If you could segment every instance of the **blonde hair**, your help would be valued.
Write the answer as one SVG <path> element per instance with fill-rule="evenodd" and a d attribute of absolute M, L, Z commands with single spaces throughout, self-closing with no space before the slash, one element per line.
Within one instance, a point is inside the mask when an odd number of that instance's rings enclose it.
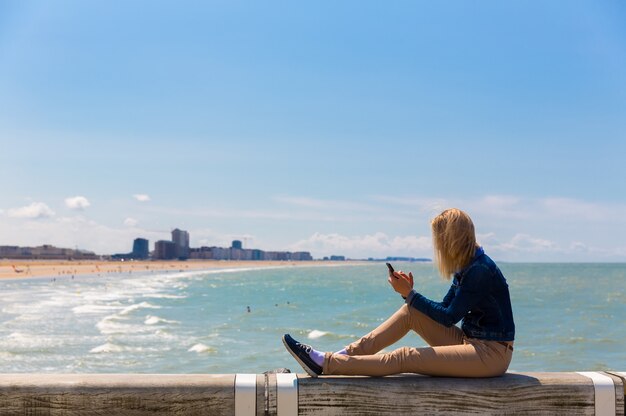
<path fill-rule="evenodd" d="M 472 221 L 468 214 L 457 208 L 452 208 L 444 211 L 433 219 L 431 223 L 434 253 L 435 261 L 442 277 L 450 279 L 451 275 L 467 266 L 474 257 L 477 245 L 474 226 Z"/>

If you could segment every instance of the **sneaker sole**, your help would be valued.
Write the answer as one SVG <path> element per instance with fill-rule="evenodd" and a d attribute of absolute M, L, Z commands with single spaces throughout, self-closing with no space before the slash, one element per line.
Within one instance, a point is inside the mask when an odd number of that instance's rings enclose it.
<path fill-rule="evenodd" d="M 301 366 L 306 372 L 310 377 L 317 378 L 318 374 L 316 373 L 307 366 L 291 349 L 286 342 L 284 337 L 283 336 L 282 341 L 286 349 L 292 356 Z"/>

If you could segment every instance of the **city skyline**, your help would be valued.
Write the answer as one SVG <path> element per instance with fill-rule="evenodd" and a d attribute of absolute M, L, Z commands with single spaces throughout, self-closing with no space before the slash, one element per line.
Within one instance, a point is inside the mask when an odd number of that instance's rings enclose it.
<path fill-rule="evenodd" d="M 479 241 L 490 256 L 499 261 L 626 262 L 626 184 L 622 170 L 626 146 L 626 4 L 618 2 L 459 2 L 445 3 L 402 1 L 389 4 L 373 2 L 260 3 L 192 2 L 183 7 L 168 2 L 94 3 L 65 0 L 53 3 L 10 1 L 0 3 L 0 175 L 4 181 L 0 205 L 0 245 L 75 247 L 100 253 L 123 253 L 136 235 L 154 241 L 166 238 L 175 225 L 190 232 L 191 246 L 227 246 L 233 239 L 272 251 L 308 251 L 316 258 L 339 254 L 350 258 L 433 257 L 429 222 L 442 208 L 459 207 L 473 216 Z"/>
<path fill-rule="evenodd" d="M 174 228 L 171 240 L 159 240 L 154 243 L 154 250 L 149 251 L 149 240 L 139 237 L 133 239 L 132 251 L 127 253 L 97 253 L 87 250 L 73 249 L 43 244 L 33 247 L 28 247 L 9 245 L 0 245 L 0 259 L 18 260 L 63 259 L 69 260 L 76 259 L 89 259 L 94 260 L 98 258 L 117 260 L 217 260 L 254 260 L 279 261 L 283 260 L 294 261 L 314 260 L 309 252 L 267 251 L 261 249 L 244 247 L 242 242 L 238 240 L 233 240 L 228 248 L 213 246 L 189 247 L 189 232 Z M 324 256 L 323 260 L 345 260 L 345 256 L 333 255 L 329 258 Z"/>

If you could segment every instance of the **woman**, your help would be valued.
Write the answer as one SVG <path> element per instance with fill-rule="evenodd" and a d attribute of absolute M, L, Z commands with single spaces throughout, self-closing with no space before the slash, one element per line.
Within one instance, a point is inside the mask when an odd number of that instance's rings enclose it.
<path fill-rule="evenodd" d="M 441 302 L 429 300 L 413 289 L 414 282 L 412 273 L 394 272 L 387 281 L 405 300 L 405 304 L 385 322 L 370 333 L 336 353 L 323 353 L 295 340 L 287 334 L 283 337 L 284 346 L 312 377 L 320 375 L 353 375 L 382 376 L 406 372 L 437 376 L 460 377 L 490 377 L 502 375 L 507 369 L 512 357 L 515 328 L 507 283 L 500 270 L 477 243 L 473 223 L 465 212 L 455 208 L 446 210 L 433 219 L 431 223 L 435 260 L 441 275 L 449 280 L 453 275 L 453 282 L 448 292 Z M 418 333 L 431 347 L 415 348 L 403 347 L 388 353 L 376 353 L 401 339 L 411 329 Z M 462 320 L 461 328 L 454 325 Z"/>

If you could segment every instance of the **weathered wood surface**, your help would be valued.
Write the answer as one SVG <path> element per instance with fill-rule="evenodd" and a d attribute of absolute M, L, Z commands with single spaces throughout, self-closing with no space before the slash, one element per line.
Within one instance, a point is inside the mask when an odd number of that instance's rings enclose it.
<path fill-rule="evenodd" d="M 593 380 L 576 373 L 509 373 L 502 377 L 485 379 L 434 378 L 416 375 L 403 375 L 388 377 L 341 377 L 325 376 L 313 379 L 305 375 L 298 375 L 298 415 L 311 415 L 479 414 L 484 415 L 528 414 L 535 415 L 594 415 L 595 399 Z M 235 375 L 69 374 L 0 374 L 0 415 L 129 415 L 134 416 L 157 415 L 235 415 Z M 256 376 L 256 415 L 277 416 L 278 395 L 276 374 Z M 624 416 L 624 373 L 603 373 L 613 380 L 616 393 L 616 416 Z"/>
<path fill-rule="evenodd" d="M 612 371 L 607 371 L 606 373 L 619 378 L 622 380 L 624 387 L 624 394 L 626 397 L 626 371 L 622 372 Z"/>
<path fill-rule="evenodd" d="M 262 374 L 258 374 L 256 384 L 256 415 L 265 415 L 265 406 L 266 402 L 265 397 L 266 375 Z"/>
<path fill-rule="evenodd" d="M 0 374 L 0 415 L 122 415 L 137 416 L 161 414 L 166 415 L 234 415 L 234 375 L 198 375 L 116 374 Z"/>
<path fill-rule="evenodd" d="M 277 393 L 277 381 L 276 374 L 269 374 L 267 377 L 267 384 L 265 385 L 266 393 L 267 391 L 265 409 L 267 409 L 267 413 L 262 413 L 263 415 L 268 416 L 277 416 L 277 408 L 278 404 Z"/>
<path fill-rule="evenodd" d="M 621 372 L 611 371 L 606 371 L 607 374 L 618 378 L 621 379 L 623 387 L 624 403 L 624 414 L 626 414 L 626 371 Z M 619 392 L 616 394 L 620 394 Z"/>
<path fill-rule="evenodd" d="M 299 415 L 387 415 L 410 414 L 446 414 L 517 415 L 521 414 L 540 415 L 595 415 L 595 399 L 593 383 L 590 379 L 576 373 L 508 373 L 502 377 L 482 379 L 437 378 L 414 375 L 403 375 L 380 378 L 356 377 L 324 377 L 313 379 L 303 375 L 299 377 Z M 616 398 L 616 415 L 624 416 L 624 400 L 620 393 Z M 623 389 L 622 380 L 613 376 L 616 389 Z"/>

